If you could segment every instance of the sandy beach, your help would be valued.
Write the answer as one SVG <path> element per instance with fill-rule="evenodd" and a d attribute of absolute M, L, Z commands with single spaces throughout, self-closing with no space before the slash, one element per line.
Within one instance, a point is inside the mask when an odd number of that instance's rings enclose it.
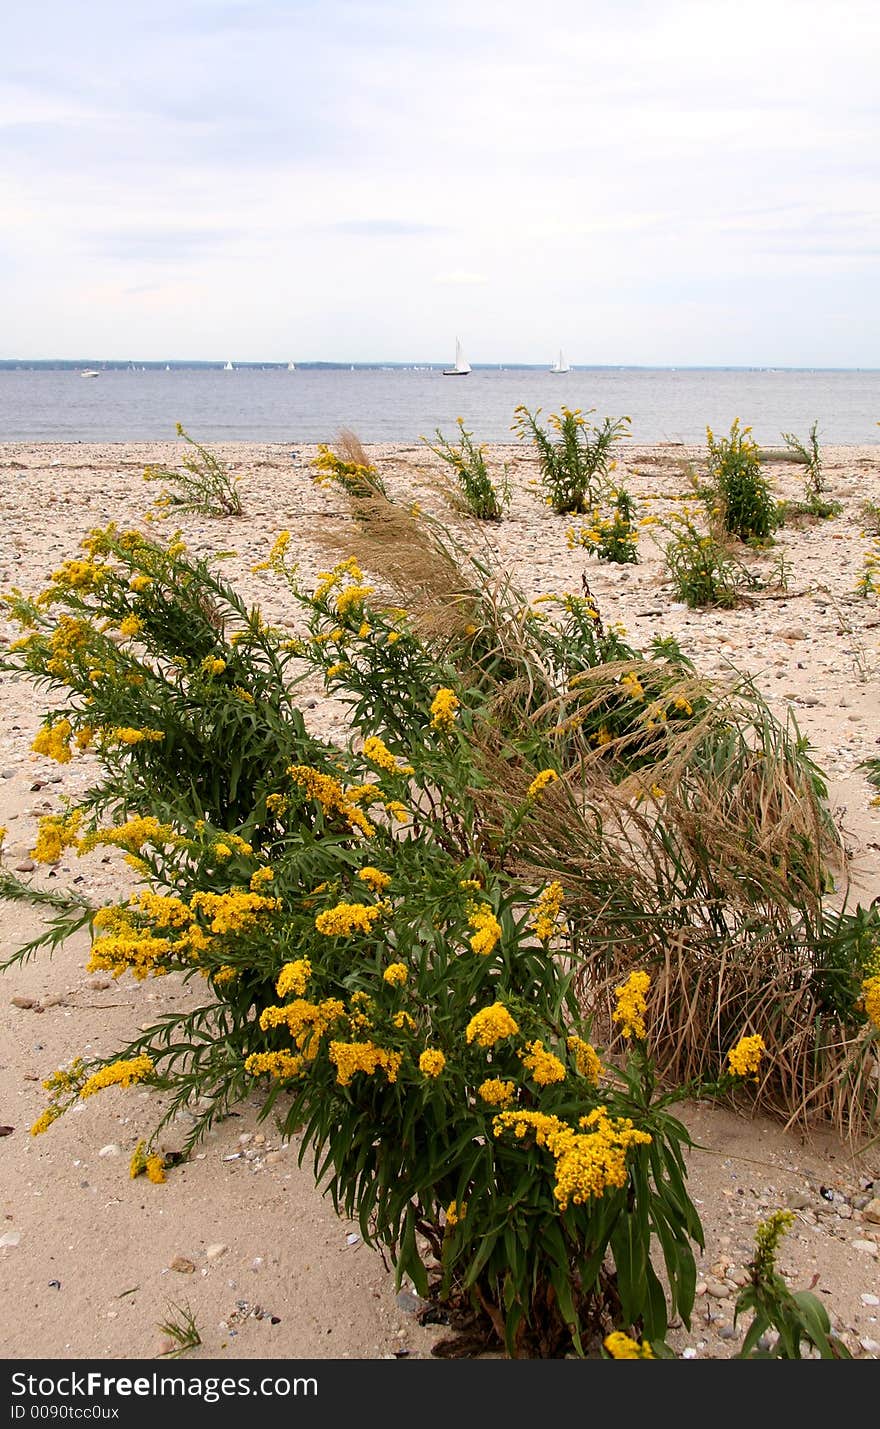
<path fill-rule="evenodd" d="M 151 1358 L 161 1352 L 169 1303 L 191 1307 L 203 1341 L 189 1356 L 208 1359 L 429 1357 L 445 1327 L 420 1323 L 418 1298 L 406 1287 L 397 1294 L 392 1273 L 315 1187 L 308 1154 L 299 1166 L 297 1141 L 283 1142 L 271 1119 L 259 1122 L 257 1099 L 243 1103 L 162 1186 L 128 1178 L 129 1155 L 160 1117 L 157 1093 L 113 1090 L 79 1107 L 37 1140 L 27 1130 L 46 1103 L 41 1080 L 74 1055 L 105 1055 L 189 992 L 175 976 L 142 983 L 85 973 L 86 943 L 74 940 L 49 959 L 45 954 L 2 975 L 0 1309 L 0 1346 L 10 1359 Z M 849 857 L 849 902 L 867 904 L 880 895 L 880 811 L 860 763 L 880 752 L 880 600 L 855 593 L 869 544 L 861 504 L 880 500 L 880 446 L 825 448 L 827 492 L 843 509 L 829 522 L 794 521 L 779 530 L 772 551 L 747 556 L 765 575 L 784 557 L 786 587 L 759 590 L 734 611 L 690 610 L 675 599 L 663 563 L 659 525 L 642 529 L 638 565 L 607 565 L 566 544 L 570 519 L 549 511 L 529 448 L 514 444 L 489 449 L 493 474 L 507 467 L 513 497 L 505 520 L 488 528 L 467 525 L 468 539 L 483 541 L 499 569 L 512 571 L 528 597 L 580 588 L 584 572 L 606 623 L 621 622 L 634 646 L 646 647 L 654 635 L 674 635 L 703 675 L 748 672 L 779 718 L 791 710 L 828 779 L 829 800 Z M 814 1288 L 854 1356 L 880 1359 L 880 1143 L 861 1154 L 828 1131 L 754 1118 L 742 1111 L 693 1104 L 683 1115 L 699 1145 L 690 1155 L 690 1186 L 707 1233 L 693 1323 L 671 1329 L 670 1343 L 689 1358 L 726 1359 L 740 1347 L 732 1309 L 758 1220 L 780 1205 L 797 1213 L 779 1260 L 794 1289 Z M 181 443 L 0 445 L 0 589 L 35 593 L 93 527 L 139 525 L 157 491 L 142 481 L 144 465 L 178 463 Z M 172 518 L 193 553 L 222 556 L 223 573 L 273 624 L 295 628 L 293 604 L 269 574 L 254 573 L 280 529 L 289 529 L 305 583 L 328 563 L 314 536 L 345 511 L 337 492 L 310 479 L 315 447 L 253 444 L 210 445 L 240 480 L 241 518 Z M 134 877 L 115 854 L 67 855 L 49 871 L 30 860 L 38 819 L 91 782 L 88 756 L 62 767 L 30 751 L 44 708 L 40 692 L 20 678 L 0 676 L 0 825 L 6 826 L 5 862 L 43 887 L 74 885 L 98 904 L 118 898 Z M 687 485 L 682 464 L 702 461 L 700 448 L 627 445 L 618 470 L 644 515 L 669 516 Z M 435 481 L 442 465 L 422 446 L 368 446 L 391 496 L 445 512 Z M 315 680 L 303 694 L 308 725 L 331 739 L 344 737 L 345 711 Z M 32 911 L 6 904 L 0 924 L 0 958 L 8 958 L 40 925 Z M 767 468 L 777 497 L 803 496 L 801 468 L 784 462 Z M 164 1134 L 167 1151 L 180 1147 L 184 1125 Z M 0 615 L 0 646 L 18 631 Z"/>

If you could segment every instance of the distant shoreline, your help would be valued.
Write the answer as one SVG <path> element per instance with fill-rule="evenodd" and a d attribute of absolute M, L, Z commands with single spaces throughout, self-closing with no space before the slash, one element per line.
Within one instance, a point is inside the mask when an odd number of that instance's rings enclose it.
<path fill-rule="evenodd" d="M 80 372 L 84 369 L 95 369 L 101 372 L 163 371 L 212 372 L 226 370 L 226 361 L 167 359 L 159 360 L 116 360 L 84 357 L 77 359 L 28 359 L 0 358 L 0 373 L 14 371 Z M 813 373 L 880 373 L 880 368 L 853 366 L 794 366 L 759 364 L 576 364 L 572 365 L 571 372 L 672 372 Z M 432 361 L 386 362 L 375 361 L 361 362 L 335 361 L 303 361 L 296 364 L 295 372 L 332 371 L 385 371 L 442 372 L 448 364 L 443 360 Z M 475 362 L 470 365 L 473 372 L 515 371 L 544 372 L 549 370 L 548 362 L 527 363 L 513 362 Z M 254 361 L 234 363 L 234 371 L 289 371 L 289 363 L 280 361 Z"/>

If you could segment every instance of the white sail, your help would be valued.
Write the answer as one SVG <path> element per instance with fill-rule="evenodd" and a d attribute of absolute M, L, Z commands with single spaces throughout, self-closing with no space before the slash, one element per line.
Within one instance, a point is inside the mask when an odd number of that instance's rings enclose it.
<path fill-rule="evenodd" d="M 232 371 L 234 370 L 232 362 L 228 361 L 225 365 L 224 371 Z"/>
<path fill-rule="evenodd" d="M 563 351 L 560 348 L 558 360 L 555 364 L 551 365 L 550 371 L 553 373 L 566 373 L 571 370 L 564 357 Z"/>
<path fill-rule="evenodd" d="M 456 349 L 455 364 L 453 368 L 448 369 L 444 369 L 444 375 L 465 375 L 471 372 L 471 368 L 464 357 L 460 340 L 457 336 L 456 341 Z"/>
<path fill-rule="evenodd" d="M 291 360 L 287 365 L 287 371 L 292 372 L 296 370 L 295 365 Z"/>

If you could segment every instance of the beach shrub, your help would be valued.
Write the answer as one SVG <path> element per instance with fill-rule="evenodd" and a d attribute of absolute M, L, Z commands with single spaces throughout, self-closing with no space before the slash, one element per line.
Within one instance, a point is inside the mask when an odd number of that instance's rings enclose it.
<path fill-rule="evenodd" d="M 810 1093 L 819 1113 L 849 1105 L 870 1116 L 878 999 L 871 976 L 861 978 L 851 1026 L 841 1027 L 812 977 L 813 951 L 841 929 L 821 903 L 835 833 L 822 808 L 823 782 L 793 724 L 779 726 L 748 682 L 725 692 L 700 679 L 673 640 L 659 638 L 646 655 L 606 628 L 589 590 L 530 604 L 432 521 L 381 497 L 344 488 L 360 545 L 302 589 L 284 531 L 263 564 L 288 590 L 299 633 L 273 631 L 206 562 L 135 532 L 95 531 L 35 599 L 14 592 L 7 604 L 24 631 L 0 667 L 33 680 L 51 699 L 34 751 L 66 763 L 91 750 L 99 771 L 92 787 L 41 822 L 32 856 L 44 866 L 98 849 L 125 861 L 138 881 L 133 893 L 103 908 L 2 871 L 0 894 L 44 907 L 49 924 L 11 963 L 88 926 L 91 969 L 137 980 L 176 972 L 191 992 L 107 1060 L 74 1059 L 45 1079 L 49 1103 L 31 1130 L 42 1134 L 65 1110 L 109 1086 L 152 1085 L 163 1095 L 162 1125 L 190 1106 L 193 1141 L 247 1093 L 312 1157 L 317 1181 L 423 1294 L 438 1294 L 514 1354 L 589 1353 L 613 1328 L 662 1348 L 670 1315 L 690 1316 L 700 1222 L 685 1189 L 686 1132 L 668 1109 L 686 1091 L 743 1089 L 750 1100 L 790 1108 Z M 316 669 L 349 711 L 349 738 L 334 744 L 309 734 L 296 701 L 298 683 Z M 154 1144 L 135 1147 L 131 1172 L 160 1182 L 170 1169 Z M 322 541 L 351 540 L 353 526 L 323 523 Z"/>
<path fill-rule="evenodd" d="M 855 590 L 857 594 L 865 598 L 875 595 L 880 595 L 880 539 L 876 538 L 871 542 L 863 558 L 862 569 L 857 580 Z"/>
<path fill-rule="evenodd" d="M 182 471 L 153 465 L 145 467 L 144 478 L 148 482 L 161 481 L 165 485 L 153 504 L 166 516 L 173 510 L 180 514 L 191 512 L 217 517 L 241 515 L 243 509 L 238 489 L 238 477 L 233 477 L 217 457 L 188 434 L 179 422 L 175 429 L 191 449 L 181 461 Z"/>
<path fill-rule="evenodd" d="M 580 546 L 603 561 L 624 564 L 634 563 L 638 561 L 637 549 L 638 531 L 636 521 L 635 503 L 627 490 L 622 485 L 608 495 L 609 508 L 607 516 L 598 507 L 589 512 L 589 520 L 576 528 L 572 527 L 567 533 L 567 542 L 570 548 Z"/>
<path fill-rule="evenodd" d="M 682 515 L 675 523 L 667 526 L 671 536 L 664 549 L 665 566 L 671 578 L 676 598 L 691 608 L 715 606 L 724 609 L 732 609 L 739 603 L 743 566 L 733 559 L 728 544 L 715 538 L 710 532 L 702 532 L 688 515 Z"/>
<path fill-rule="evenodd" d="M 439 428 L 435 429 L 436 445 L 424 437 L 420 438 L 439 458 L 452 468 L 456 483 L 450 494 L 450 500 L 454 506 L 479 520 L 497 521 L 502 518 L 504 506 L 510 502 L 510 491 L 506 471 L 500 488 L 496 488 L 489 473 L 485 457 L 486 445 L 475 445 L 472 434 L 465 429 L 463 418 L 456 419 L 459 430 L 457 442 L 451 441 L 443 435 Z"/>
<path fill-rule="evenodd" d="M 711 517 L 717 510 L 724 531 L 745 542 L 767 542 L 779 523 L 780 514 L 762 470 L 759 448 L 752 438 L 750 427 L 741 428 L 736 417 L 727 437 L 716 438 L 711 428 L 707 428 L 707 487 L 705 491 L 705 501 Z"/>
<path fill-rule="evenodd" d="M 608 474 L 613 468 L 612 456 L 616 444 L 629 435 L 629 417 L 604 418 L 601 424 L 592 424 L 581 410 L 564 407 L 548 417 L 548 424 L 556 434 L 554 439 L 539 422 L 540 407 L 534 414 L 521 404 L 515 410 L 513 429 L 521 440 L 531 440 L 536 448 L 542 482 L 547 494 L 547 502 L 557 514 L 585 514 L 600 500 Z"/>

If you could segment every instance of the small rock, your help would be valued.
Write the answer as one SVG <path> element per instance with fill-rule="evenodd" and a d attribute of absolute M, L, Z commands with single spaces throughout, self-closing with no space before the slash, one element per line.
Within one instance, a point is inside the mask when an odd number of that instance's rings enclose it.
<path fill-rule="evenodd" d="M 864 1337 L 859 1339 L 859 1344 L 862 1350 L 873 1355 L 880 1353 L 880 1342 L 874 1339 L 868 1337 Z"/>
<path fill-rule="evenodd" d="M 224 1243 L 213 1243 L 207 1247 L 205 1254 L 208 1261 L 213 1261 L 218 1259 L 228 1251 L 228 1245 Z"/>
<path fill-rule="evenodd" d="M 27 1010 L 34 1009 L 38 1004 L 38 1000 L 34 998 L 22 995 L 16 995 L 11 998 L 11 1005 L 20 1009 Z"/>
<path fill-rule="evenodd" d="M 65 996 L 62 994 L 52 994 L 42 999 L 42 1006 L 46 1008 L 65 1004 Z"/>
<path fill-rule="evenodd" d="M 11 779 L 16 777 L 17 770 L 10 768 L 6 768 L 0 771 L 0 776 L 4 779 Z"/>
<path fill-rule="evenodd" d="M 190 1260 L 183 1256 L 176 1256 L 169 1264 L 169 1269 L 178 1273 L 187 1274 L 194 1273 L 195 1269 L 195 1264 Z"/>
<path fill-rule="evenodd" d="M 346 1236 L 346 1242 L 348 1246 L 353 1246 L 359 1243 L 361 1239 L 360 1235 L 356 1233 L 351 1233 Z"/>
<path fill-rule="evenodd" d="M 421 1297 L 414 1293 L 404 1289 L 399 1292 L 396 1297 L 396 1305 L 403 1313 L 410 1314 L 416 1314 L 422 1309 L 427 1307 L 427 1303 Z"/>
<path fill-rule="evenodd" d="M 720 1299 L 726 1299 L 730 1297 L 731 1293 L 729 1287 L 719 1281 L 709 1279 L 706 1284 L 706 1292 L 711 1298 Z"/>
<path fill-rule="evenodd" d="M 700 1297 L 705 1296 L 707 1292 L 707 1285 L 705 1281 L 699 1281 L 695 1287 L 695 1296 Z"/>
<path fill-rule="evenodd" d="M 21 1232 L 16 1230 L 12 1230 L 0 1235 L 0 1248 L 11 1248 L 19 1245 L 21 1238 Z"/>
<path fill-rule="evenodd" d="M 860 1297 L 861 1303 L 866 1306 L 876 1306 L 880 1305 L 880 1297 L 871 1293 L 863 1293 Z"/>
<path fill-rule="evenodd" d="M 863 1208 L 864 1219 L 875 1224 L 880 1224 L 880 1197 L 873 1197 Z"/>
<path fill-rule="evenodd" d="M 268 1165 L 277 1165 L 284 1159 L 282 1153 L 276 1150 L 274 1150 L 267 1153 L 265 1157 L 265 1163 Z"/>
<path fill-rule="evenodd" d="M 18 872 L 26 873 L 35 871 L 37 864 L 30 858 L 23 859 L 15 865 L 15 870 Z"/>
<path fill-rule="evenodd" d="M 99 1157 L 106 1158 L 117 1156 L 120 1154 L 120 1147 L 114 1143 L 109 1143 L 101 1148 L 98 1152 Z"/>
<path fill-rule="evenodd" d="M 730 1340 L 735 1338 L 738 1334 L 738 1330 L 731 1325 L 724 1325 L 719 1332 L 720 1338 L 724 1340 Z"/>
<path fill-rule="evenodd" d="M 878 1246 L 874 1241 L 862 1240 L 854 1240 L 851 1244 L 853 1249 L 861 1253 L 876 1257 L 878 1254 Z"/>
<path fill-rule="evenodd" d="M 112 979 L 102 975 L 97 975 L 88 979 L 87 986 L 93 990 L 105 990 L 111 987 L 113 983 Z"/>

